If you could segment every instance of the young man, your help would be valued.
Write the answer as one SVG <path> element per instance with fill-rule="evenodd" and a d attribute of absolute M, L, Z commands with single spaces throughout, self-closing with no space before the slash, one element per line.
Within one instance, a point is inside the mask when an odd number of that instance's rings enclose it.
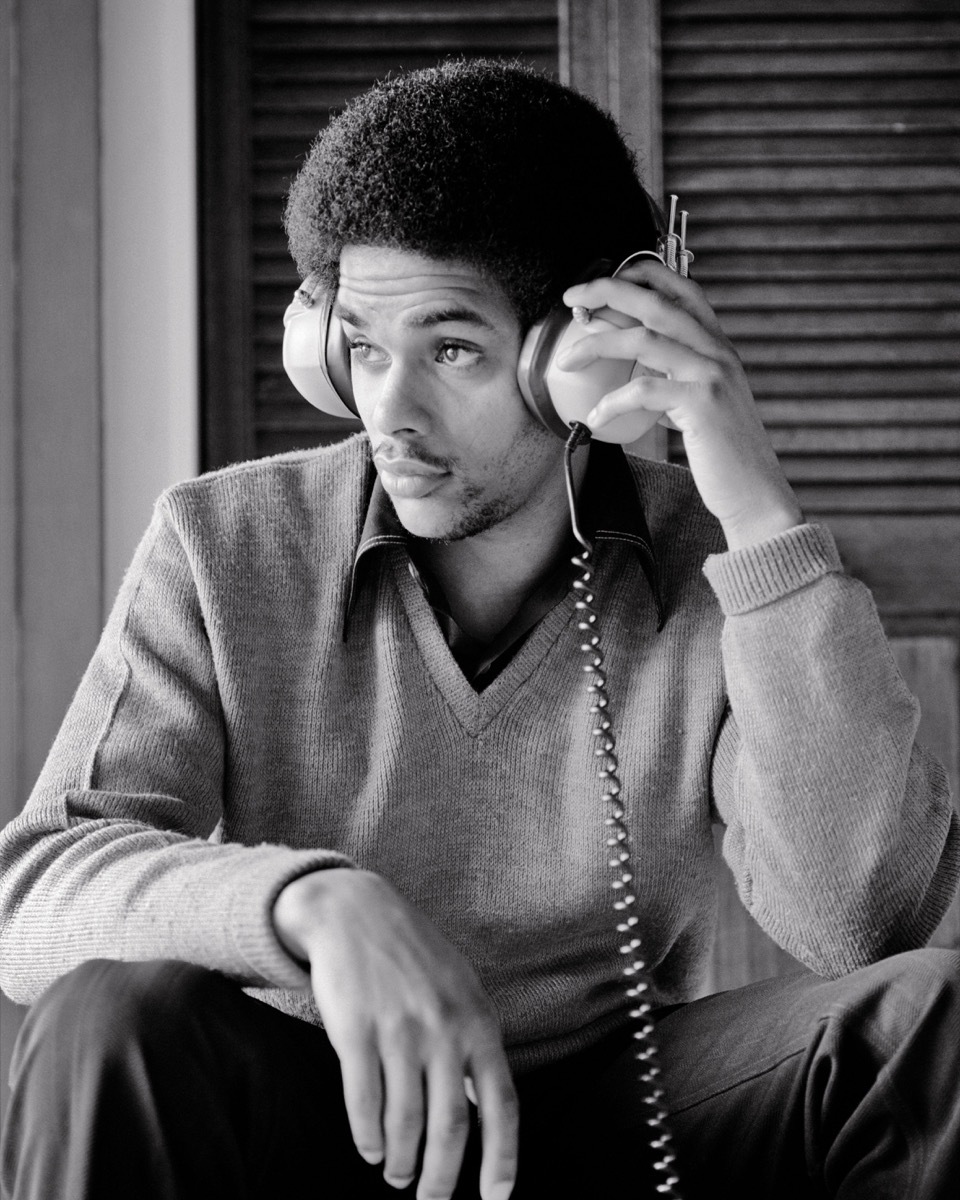
<path fill-rule="evenodd" d="M 913 744 L 917 709 L 895 672 L 868 593 L 842 572 L 829 532 L 805 523 L 766 438 L 739 362 L 697 286 L 653 260 L 580 284 L 591 263 L 655 246 L 654 216 L 613 123 L 576 94 L 513 66 L 463 62 L 396 78 L 360 98 L 320 136 L 291 192 L 286 223 L 297 263 L 332 300 L 350 346 L 352 387 L 367 435 L 330 449 L 240 465 L 172 489 L 161 500 L 33 797 L 3 839 L 3 987 L 32 1007 L 16 1053 L 2 1176 L 9 1197 L 376 1196 L 409 1186 L 421 1200 L 591 1195 L 608 1186 L 695 1196 L 944 1197 L 958 1164 L 957 956 L 921 951 L 957 882 L 958 838 L 941 769 Z M 520 396 L 516 369 L 525 330 L 558 303 L 622 315 L 626 329 L 590 335 L 560 362 L 572 374 L 599 358 L 640 362 L 644 373 L 596 405 L 592 430 L 625 413 L 669 416 L 683 434 L 691 471 L 633 459 L 596 440 L 573 458 L 579 520 L 595 546 L 592 577 L 632 860 L 624 904 L 648 971 L 677 1162 L 638 1066 L 610 895 L 608 819 L 596 770 L 613 762 L 584 687 L 561 439 L 538 423 Z M 713 933 L 712 820 L 725 823 L 724 854 L 757 921 L 816 973 L 692 1003 Z"/>

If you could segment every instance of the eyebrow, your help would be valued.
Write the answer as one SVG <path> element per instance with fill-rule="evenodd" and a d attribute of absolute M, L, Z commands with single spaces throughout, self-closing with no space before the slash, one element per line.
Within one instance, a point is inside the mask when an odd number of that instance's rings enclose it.
<path fill-rule="evenodd" d="M 423 329 L 446 323 L 461 323 L 488 330 L 495 331 L 493 324 L 476 311 L 468 307 L 454 305 L 421 314 L 404 323 L 412 328 Z M 369 329 L 369 323 L 358 314 L 335 301 L 333 312 L 340 320 L 360 330 Z"/>

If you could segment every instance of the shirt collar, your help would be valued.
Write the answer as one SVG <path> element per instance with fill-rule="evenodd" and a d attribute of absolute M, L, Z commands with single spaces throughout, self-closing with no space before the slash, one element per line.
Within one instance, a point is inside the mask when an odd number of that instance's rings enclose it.
<path fill-rule="evenodd" d="M 610 541 L 633 546 L 655 602 L 659 632 L 666 620 L 660 588 L 659 569 L 645 517 L 638 485 L 622 447 L 593 440 L 590 444 L 590 459 L 578 503 L 580 525 L 589 540 Z M 364 523 L 354 557 L 342 637 L 347 639 L 348 625 L 357 596 L 361 571 L 372 552 L 391 546 L 406 547 L 411 538 L 399 520 L 379 477 L 375 474 Z"/>

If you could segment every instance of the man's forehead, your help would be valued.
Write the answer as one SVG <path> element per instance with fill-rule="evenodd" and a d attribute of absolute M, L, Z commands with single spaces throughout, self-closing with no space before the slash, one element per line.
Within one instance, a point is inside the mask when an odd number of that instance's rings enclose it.
<path fill-rule="evenodd" d="M 391 301 L 422 305 L 434 303 L 487 311 L 509 309 L 509 303 L 501 289 L 475 267 L 462 261 L 432 258 L 413 251 L 367 246 L 345 246 L 341 254 L 338 306 L 350 309 Z"/>

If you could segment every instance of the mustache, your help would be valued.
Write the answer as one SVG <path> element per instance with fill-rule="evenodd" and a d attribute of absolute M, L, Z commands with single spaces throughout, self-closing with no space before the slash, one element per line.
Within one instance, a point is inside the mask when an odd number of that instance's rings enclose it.
<path fill-rule="evenodd" d="M 390 460 L 404 459 L 413 460 L 441 471 L 450 471 L 456 460 L 434 454 L 424 448 L 413 443 L 397 443 L 383 440 L 373 448 L 373 457 L 382 463 L 389 464 Z"/>

